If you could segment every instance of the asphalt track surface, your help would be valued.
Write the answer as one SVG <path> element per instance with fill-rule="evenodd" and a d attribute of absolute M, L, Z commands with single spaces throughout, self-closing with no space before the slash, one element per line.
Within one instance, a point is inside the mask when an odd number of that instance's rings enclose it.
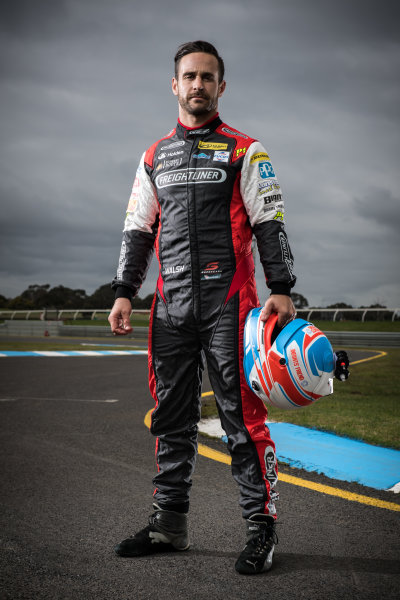
<path fill-rule="evenodd" d="M 279 487 L 278 543 L 273 569 L 268 573 L 250 577 L 236 574 L 233 563 L 244 544 L 244 525 L 238 504 L 238 491 L 227 465 L 198 455 L 191 500 L 190 525 L 192 548 L 186 552 L 131 559 L 117 557 L 112 551 L 115 543 L 145 526 L 151 510 L 152 478 L 155 467 L 153 438 L 144 423 L 144 416 L 154 406 L 147 387 L 147 360 L 145 356 L 85 358 L 5 358 L 0 360 L 1 504 L 1 599 L 115 599 L 212 600 L 319 599 L 398 599 L 400 586 L 400 515 L 399 511 L 370 506 L 281 481 Z M 282 465 L 281 472 L 367 496 L 399 504 L 400 498 L 391 493 L 331 480 Z M 226 453 L 225 444 L 202 437 L 201 443 Z"/>

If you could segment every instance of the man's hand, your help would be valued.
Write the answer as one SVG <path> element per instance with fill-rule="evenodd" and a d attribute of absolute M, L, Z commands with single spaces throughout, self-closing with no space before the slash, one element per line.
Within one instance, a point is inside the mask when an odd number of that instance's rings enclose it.
<path fill-rule="evenodd" d="M 290 297 L 286 295 L 275 294 L 277 295 L 271 295 L 266 302 L 260 316 L 261 320 L 266 321 L 273 312 L 278 313 L 278 326 L 282 328 L 290 321 L 296 317 L 296 310 Z"/>
<path fill-rule="evenodd" d="M 120 297 L 115 302 L 110 314 L 108 318 L 111 328 L 112 332 L 116 335 L 126 335 L 132 331 L 132 327 L 130 321 L 130 316 L 132 309 L 130 300 L 126 298 Z"/>

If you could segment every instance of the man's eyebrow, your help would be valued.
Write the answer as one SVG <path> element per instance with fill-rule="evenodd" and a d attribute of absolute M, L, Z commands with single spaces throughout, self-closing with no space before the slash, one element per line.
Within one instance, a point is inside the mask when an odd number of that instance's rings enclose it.
<path fill-rule="evenodd" d="M 189 70 L 184 72 L 183 72 L 182 76 L 191 75 L 196 75 L 197 72 L 198 74 L 198 71 L 193 70 Z M 202 77 L 207 76 L 214 76 L 214 73 L 206 71 L 200 71 L 200 74 Z"/>

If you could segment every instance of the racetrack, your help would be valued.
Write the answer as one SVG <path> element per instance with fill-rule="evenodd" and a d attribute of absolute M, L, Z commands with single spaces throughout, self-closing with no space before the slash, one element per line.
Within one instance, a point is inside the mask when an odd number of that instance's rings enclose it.
<path fill-rule="evenodd" d="M 194 477 L 190 519 L 192 547 L 188 552 L 125 560 L 114 555 L 113 547 L 116 542 L 144 526 L 151 511 L 152 477 L 155 467 L 153 439 L 144 423 L 144 417 L 153 404 L 147 385 L 147 359 L 144 355 L 89 358 L 5 358 L 0 362 L 1 374 L 0 430 L 2 443 L 1 462 L 2 475 L 1 598 L 45 599 L 103 599 L 228 600 L 305 599 L 389 599 L 398 597 L 400 584 L 400 512 L 353 502 L 282 481 L 277 485 L 280 493 L 278 534 L 279 538 L 273 570 L 267 574 L 251 577 L 240 576 L 234 570 L 234 560 L 244 544 L 244 527 L 238 504 L 238 492 L 227 465 L 199 455 Z M 398 496 L 281 466 L 283 473 L 399 504 Z M 202 438 L 202 443 L 226 453 L 223 442 Z"/>

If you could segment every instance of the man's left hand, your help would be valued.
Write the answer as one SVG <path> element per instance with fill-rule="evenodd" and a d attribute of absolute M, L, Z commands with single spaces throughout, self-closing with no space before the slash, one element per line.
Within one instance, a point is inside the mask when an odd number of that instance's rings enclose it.
<path fill-rule="evenodd" d="M 261 312 L 260 320 L 266 321 L 273 312 L 278 313 L 278 326 L 283 327 L 290 321 L 296 317 L 296 310 L 291 298 L 287 295 L 273 294 L 267 300 Z"/>

